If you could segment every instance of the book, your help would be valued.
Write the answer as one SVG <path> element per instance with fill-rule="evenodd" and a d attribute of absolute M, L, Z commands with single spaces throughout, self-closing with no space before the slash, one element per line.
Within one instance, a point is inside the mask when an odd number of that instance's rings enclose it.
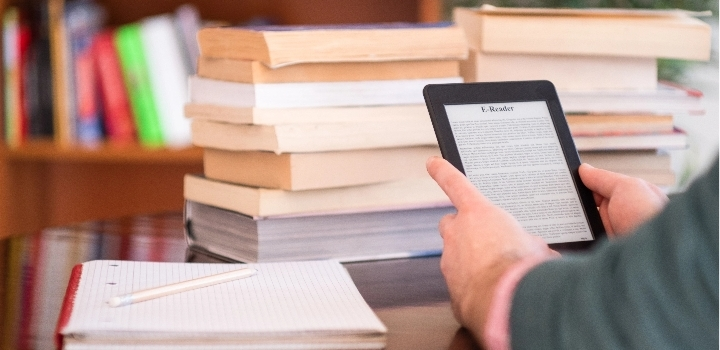
<path fill-rule="evenodd" d="M 358 106 L 413 104 L 423 104 L 422 89 L 427 84 L 458 83 L 463 81 L 460 77 L 422 79 L 327 82 L 281 83 L 253 84 L 241 83 L 202 78 L 194 75 L 189 82 L 189 99 L 190 103 L 215 105 L 235 107 L 280 108 Z"/>
<path fill-rule="evenodd" d="M 164 144 L 158 109 L 157 109 L 146 58 L 142 41 L 142 31 L 139 23 L 125 24 L 115 30 L 115 46 L 118 52 L 126 88 L 134 118 L 139 142 L 143 145 L 150 147 L 158 147 Z"/>
<path fill-rule="evenodd" d="M 187 99 L 187 78 L 190 72 L 184 62 L 181 44 L 176 34 L 176 25 L 173 17 L 169 15 L 160 15 L 143 19 L 139 24 L 143 52 L 145 57 L 151 90 L 160 125 L 162 141 L 164 145 L 176 147 L 188 146 L 190 142 L 190 122 L 184 118 L 183 105 Z"/>
<path fill-rule="evenodd" d="M 292 65 L 274 69 L 268 67 L 261 62 L 219 58 L 200 57 L 197 64 L 198 66 L 197 75 L 204 78 L 245 83 L 319 82 L 377 80 L 395 80 L 455 77 L 459 76 L 459 62 L 455 60 L 428 60 L 406 61 L 308 63 Z"/>
<path fill-rule="evenodd" d="M 374 122 L 261 125 L 233 124 L 196 119 L 192 121 L 192 144 L 202 147 L 238 151 L 250 150 L 269 151 L 277 153 L 314 152 L 417 146 L 438 144 L 429 118 L 423 121 L 396 121 Z"/>
<path fill-rule="evenodd" d="M 85 144 L 98 144 L 104 136 L 101 115 L 99 92 L 97 81 L 97 74 L 94 63 L 93 41 L 104 22 L 105 14 L 101 6 L 91 1 L 78 1 L 76 2 L 68 2 L 65 7 L 65 23 L 69 54 L 68 58 L 70 63 L 67 68 L 71 77 L 68 81 L 68 95 L 70 99 L 69 115 L 71 128 L 75 128 L 75 138 L 71 141 Z"/>
<path fill-rule="evenodd" d="M 698 14 L 682 11 L 657 10 L 559 9 L 515 9 L 483 6 L 479 8 L 455 8 L 453 14 L 455 22 L 466 31 L 469 47 L 485 53 L 505 53 L 616 56 L 662 58 L 693 60 L 709 60 L 712 40 L 710 25 L 692 16 Z"/>
<path fill-rule="evenodd" d="M 336 259 L 344 262 L 432 255 L 439 255 L 442 249 L 442 241 L 438 232 L 438 223 L 444 215 L 455 212 L 453 206 L 425 207 L 365 212 L 355 212 L 258 218 L 186 200 L 185 208 L 186 236 L 190 247 L 232 260 L 246 262 L 295 261 L 303 260 Z"/>
<path fill-rule="evenodd" d="M 103 110 L 105 132 L 107 140 L 113 143 L 126 144 L 136 140 L 136 132 L 127 92 L 126 91 L 117 51 L 115 47 L 113 30 L 106 30 L 96 36 L 94 44 L 94 52 L 95 68 L 98 73 L 98 82 Z"/>
<path fill-rule="evenodd" d="M 687 134 L 683 131 L 677 128 L 669 133 L 626 135 L 583 136 L 573 136 L 574 143 L 578 151 L 603 150 L 619 150 L 668 149 L 682 149 L 688 146 Z"/>
<path fill-rule="evenodd" d="M 28 112 L 29 121 L 28 132 L 30 138 L 38 138 L 51 139 L 54 133 L 53 126 L 53 110 L 52 71 L 51 60 L 47 1 L 33 5 L 30 18 L 31 22 L 32 40 L 30 44 L 28 61 L 25 78 L 26 85 L 25 102 Z"/>
<path fill-rule="evenodd" d="M 70 123 L 73 113 L 73 109 L 71 90 L 72 92 L 71 58 L 69 50 L 69 43 L 66 31 L 65 18 L 65 0 L 47 0 L 48 12 L 48 20 L 50 39 L 50 48 L 52 72 L 56 72 L 52 76 L 53 114 L 53 121 L 54 139 L 61 145 L 68 145 L 73 143 L 76 139 L 74 123 Z"/>
<path fill-rule="evenodd" d="M 378 211 L 390 208 L 396 209 L 421 206 L 442 206 L 450 204 L 448 198 L 430 176 L 372 184 L 337 188 L 294 191 L 261 188 L 246 186 L 208 179 L 198 175 L 186 174 L 184 180 L 184 199 L 255 217 L 350 211 Z"/>
<path fill-rule="evenodd" d="M 634 171 L 660 171 L 672 169 L 672 165 L 671 158 L 669 153 L 656 150 L 639 150 L 631 151 L 620 150 L 616 151 L 583 151 L 578 153 L 582 162 L 587 162 L 595 167 L 618 172 L 631 170 Z"/>
<path fill-rule="evenodd" d="M 307 26 L 272 26 L 203 28 L 198 33 L 198 42 L 201 56 L 216 58 L 226 58 L 256 61 L 260 61 L 272 68 L 291 64 L 319 62 L 352 62 L 441 59 L 462 59 L 468 56 L 464 32 L 459 27 L 446 23 L 388 23 L 382 24 L 321 25 Z"/>
<path fill-rule="evenodd" d="M 77 265 L 72 271 L 57 329 L 58 347 L 68 350 L 89 348 L 142 349 L 180 347 L 184 349 L 277 348 L 333 349 L 342 348 L 380 349 L 384 347 L 386 328 L 363 299 L 345 268 L 335 260 L 249 264 L 245 265 L 231 264 L 172 263 L 110 260 L 96 260 Z M 109 307 L 106 302 L 113 296 L 235 270 L 246 268 L 258 270 L 254 276 L 150 300 L 123 307 Z"/>
<path fill-rule="evenodd" d="M 238 124 L 274 125 L 281 124 L 332 123 L 372 122 L 409 120 L 414 121 L 428 121 L 426 106 L 421 104 L 413 105 L 364 106 L 348 107 L 324 107 L 302 108 L 273 108 L 233 107 L 192 103 L 187 103 L 185 107 L 185 115 L 189 118 Z"/>
<path fill-rule="evenodd" d="M 548 80 L 552 82 L 557 90 L 598 90 L 607 89 L 611 90 L 634 89 L 655 89 L 657 85 L 657 60 L 652 57 L 632 57 L 577 55 L 531 54 L 517 53 L 486 53 L 471 48 L 468 60 L 461 61 L 460 70 L 465 82 L 483 82 L 525 80 Z"/>
<path fill-rule="evenodd" d="M 578 152 L 582 162 L 588 163 L 595 167 L 643 179 L 658 186 L 674 186 L 676 182 L 676 176 L 672 166 L 672 162 L 669 153 L 653 149 L 651 150 L 644 150 L 628 151 L 624 150 L 608 151 L 588 151 Z"/>
<path fill-rule="evenodd" d="M 705 113 L 705 108 L 703 104 L 703 93 L 698 90 L 679 85 L 661 81 L 655 89 L 592 90 L 576 91 L 558 90 L 558 94 L 563 109 L 566 114 L 594 114 L 659 114 L 682 115 L 701 115 Z"/>
<path fill-rule="evenodd" d="M 629 114 L 625 115 L 621 114 L 589 114 L 585 115 L 569 114 L 565 116 L 572 136 L 592 136 L 611 135 L 670 133 L 674 130 L 673 115 Z"/>
<path fill-rule="evenodd" d="M 253 151 L 228 151 L 208 148 L 204 149 L 203 163 L 204 175 L 210 179 L 256 187 L 281 189 L 289 191 L 341 187 L 377 183 L 408 178 L 427 176 L 425 161 L 431 156 L 441 154 L 436 146 L 426 146 L 424 147 L 407 147 L 370 150 L 353 150 L 333 152 L 295 153 L 276 154 L 271 152 Z"/>
<path fill-rule="evenodd" d="M 17 146 L 27 139 L 28 112 L 25 107 L 26 89 L 24 77 L 27 69 L 28 51 L 31 39 L 30 27 L 19 8 L 10 5 L 3 14 L 3 56 L 4 86 L 4 138 L 7 145 Z"/>
<path fill-rule="evenodd" d="M 182 48 L 183 56 L 187 71 L 193 74 L 197 72 L 197 68 L 199 57 L 199 50 L 197 42 L 197 33 L 202 26 L 202 21 L 198 10 L 194 5 L 185 3 L 176 9 L 174 17 Z"/>

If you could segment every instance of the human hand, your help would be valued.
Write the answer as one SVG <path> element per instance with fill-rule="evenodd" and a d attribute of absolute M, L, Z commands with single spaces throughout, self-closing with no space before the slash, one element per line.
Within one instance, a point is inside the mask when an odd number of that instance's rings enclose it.
<path fill-rule="evenodd" d="M 641 224 L 659 212 L 668 201 L 668 197 L 656 186 L 644 180 L 596 168 L 584 163 L 579 167 L 579 175 L 584 184 L 592 191 L 608 236 L 613 237 L 621 236 L 631 232 Z"/>
<path fill-rule="evenodd" d="M 482 341 L 490 304 L 498 281 L 511 265 L 527 257 L 555 254 L 541 238 L 528 234 L 512 216 L 492 203 L 479 192 L 465 176 L 444 159 L 437 157 L 430 157 L 426 165 L 428 172 L 448 196 L 457 210 L 457 214 L 448 214 L 440 220 L 439 229 L 444 242 L 444 246 L 440 264 L 447 284 L 454 314 L 460 323 L 471 331 L 477 339 Z"/>

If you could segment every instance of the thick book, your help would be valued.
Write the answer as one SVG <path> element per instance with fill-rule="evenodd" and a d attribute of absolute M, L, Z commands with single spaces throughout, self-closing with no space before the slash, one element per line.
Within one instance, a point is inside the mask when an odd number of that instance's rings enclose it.
<path fill-rule="evenodd" d="M 433 145 L 438 144 L 429 119 L 420 121 L 398 121 L 339 123 L 322 123 L 267 125 L 234 124 L 197 119 L 192 121 L 192 141 L 195 146 L 238 151 L 248 150 L 267 151 L 279 153 L 338 151 L 343 150 L 365 149 Z"/>
<path fill-rule="evenodd" d="M 144 146 L 157 147 L 164 145 L 161 122 L 154 95 L 142 40 L 142 30 L 140 24 L 134 23 L 121 26 L 115 32 L 115 43 L 120 61 L 126 88 L 134 118 L 139 142 Z"/>
<path fill-rule="evenodd" d="M 660 81 L 655 89 L 622 89 L 612 90 L 606 89 L 580 90 L 571 91 L 559 90 L 558 94 L 564 112 L 568 114 L 575 113 L 602 114 L 659 114 L 682 115 L 701 115 L 705 113 L 705 108 L 703 104 L 703 92 L 691 88 Z"/>
<path fill-rule="evenodd" d="M 25 102 L 26 98 L 26 86 L 24 76 L 26 74 L 31 37 L 31 29 L 24 14 L 18 7 L 10 6 L 3 14 L 3 47 L 4 95 L 4 138 L 6 143 L 11 146 L 17 146 L 27 139 L 28 134 L 27 129 L 29 117 Z"/>
<path fill-rule="evenodd" d="M 98 73 L 98 81 L 104 116 L 104 125 L 107 140 L 113 143 L 126 144 L 136 141 L 136 132 L 129 101 L 116 48 L 114 42 L 114 30 L 107 30 L 97 34 L 94 44 L 94 54 L 95 66 Z"/>
<path fill-rule="evenodd" d="M 184 180 L 184 199 L 256 217 L 351 211 L 377 211 L 390 208 L 407 208 L 421 206 L 441 206 L 450 204 L 445 194 L 429 176 L 405 179 L 381 183 L 337 188 L 293 191 L 260 188 L 235 184 L 209 179 L 199 175 L 186 174 Z"/>
<path fill-rule="evenodd" d="M 245 262 L 296 261 L 302 260 L 335 259 L 342 261 L 356 261 L 434 255 L 440 255 L 443 242 L 438 233 L 438 223 L 444 215 L 455 212 L 453 206 L 425 207 L 364 212 L 322 213 L 307 215 L 268 217 L 259 218 L 191 201 L 185 201 L 185 231 L 189 246 L 231 260 Z"/>
<path fill-rule="evenodd" d="M 614 135 L 592 136 L 573 136 L 574 143 L 578 151 L 613 150 L 644 150 L 663 149 L 667 150 L 676 149 L 683 149 L 687 147 L 688 143 L 687 134 L 678 128 L 669 133 L 642 134 L 632 135 Z"/>
<path fill-rule="evenodd" d="M 207 178 L 250 186 L 288 190 L 302 190 L 341 187 L 376 183 L 418 177 L 426 177 L 425 161 L 431 156 L 441 154 L 436 146 L 425 146 L 423 147 L 406 147 L 369 150 L 355 150 L 331 152 L 295 153 L 278 154 L 260 151 L 228 151 L 208 148 L 204 149 L 203 164 L 204 174 Z"/>
<path fill-rule="evenodd" d="M 193 76 L 189 82 L 189 99 L 190 103 L 215 105 L 235 107 L 278 108 L 361 106 L 415 104 L 423 104 L 422 89 L 426 84 L 434 84 L 457 83 L 462 82 L 462 78 L 458 77 L 392 80 L 375 80 L 327 82 L 274 83 L 256 84 L 240 83 L 209 79 Z"/>
<path fill-rule="evenodd" d="M 582 55 L 527 54 L 517 53 L 485 53 L 471 48 L 468 60 L 461 61 L 460 70 L 465 82 L 484 82 L 526 80 L 550 80 L 557 90 L 593 90 L 608 89 L 612 90 L 631 89 L 655 89 L 657 85 L 657 60 L 652 57 L 629 57 Z"/>
<path fill-rule="evenodd" d="M 190 145 L 190 122 L 184 118 L 183 105 L 187 99 L 187 78 L 190 73 L 183 58 L 182 46 L 176 33 L 176 24 L 173 17 L 169 15 L 161 15 L 143 19 L 139 24 L 142 44 L 152 93 L 159 120 L 163 144 L 168 146 L 179 147 Z"/>
<path fill-rule="evenodd" d="M 272 68 L 292 64 L 318 62 L 358 62 L 404 60 L 462 59 L 467 56 L 467 46 L 463 29 L 448 23 L 389 23 L 383 24 L 327 25 L 303 26 L 272 26 L 204 28 L 197 33 L 201 56 L 217 58 L 228 58 L 245 60 L 260 61 Z"/>
<path fill-rule="evenodd" d="M 479 8 L 455 8 L 454 20 L 465 30 L 470 48 L 486 53 L 507 53 L 615 56 L 664 58 L 694 60 L 709 60 L 711 48 L 711 30 L 709 25 L 688 12 L 675 10 L 589 9 L 544 9 L 500 8 L 492 6 L 483 6 Z"/>
<path fill-rule="evenodd" d="M 96 260 L 77 265 L 73 270 L 67 289 L 56 332 L 58 347 L 66 350 L 81 349 L 148 349 L 171 348 L 194 349 L 265 348 L 330 349 L 380 349 L 384 347 L 386 328 L 366 303 L 345 268 L 336 260 L 247 264 L 170 263 L 109 260 Z M 256 273 L 249 277 L 170 295 L 121 307 L 109 307 L 106 301 L 115 296 L 236 270 L 243 268 L 256 269 Z"/>
<path fill-rule="evenodd" d="M 198 76 L 205 78 L 246 83 L 316 82 L 376 80 L 394 80 L 455 77 L 459 76 L 459 60 L 428 60 L 373 62 L 343 62 L 298 64 L 274 69 L 268 67 L 261 62 L 255 61 L 200 57 L 198 61 Z"/>
<path fill-rule="evenodd" d="M 615 135 L 649 134 L 662 133 L 670 133 L 674 130 L 673 115 L 633 114 L 588 114 L 584 115 L 576 114 L 569 114 L 565 116 L 572 136 L 592 136 Z"/>
<path fill-rule="evenodd" d="M 290 108 L 271 108 L 233 107 L 205 104 L 187 103 L 185 107 L 185 115 L 190 118 L 237 124 L 249 124 L 266 125 L 320 123 L 342 123 L 396 121 L 408 120 L 415 121 L 428 121 L 427 108 L 421 104 L 378 106 L 336 107 Z"/>

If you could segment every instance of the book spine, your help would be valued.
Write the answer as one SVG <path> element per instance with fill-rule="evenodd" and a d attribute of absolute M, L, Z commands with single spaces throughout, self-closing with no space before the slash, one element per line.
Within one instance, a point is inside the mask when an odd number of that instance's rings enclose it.
<path fill-rule="evenodd" d="M 61 309 L 59 316 L 55 333 L 55 337 L 56 347 L 58 350 L 62 349 L 63 341 L 63 337 L 62 332 L 69 322 L 74 305 L 76 293 L 78 289 L 83 267 L 82 264 L 76 264 L 72 270 Z"/>
<path fill-rule="evenodd" d="M 183 106 L 187 99 L 187 83 L 189 72 L 183 61 L 181 47 L 175 31 L 174 22 L 171 16 L 166 15 L 147 18 L 140 23 L 142 39 L 142 43 L 148 69 L 150 81 L 150 85 L 157 109 L 164 143 L 171 146 L 186 146 L 190 144 L 190 121 L 184 117 Z"/>
<path fill-rule="evenodd" d="M 95 60 L 95 69 L 97 70 L 103 107 L 105 128 L 107 137 L 109 141 L 117 143 L 128 143 L 135 140 L 135 127 L 129 101 L 124 82 L 116 49 L 113 40 L 114 31 L 105 31 L 97 36 L 94 44 Z"/>
<path fill-rule="evenodd" d="M 139 140 L 143 146 L 158 147 L 164 145 L 158 112 L 154 98 L 141 37 L 141 29 L 139 24 L 130 24 L 118 28 L 115 33 L 115 43 L 120 61 L 131 108 L 135 119 Z"/>
<path fill-rule="evenodd" d="M 75 124 L 70 126 L 75 128 L 77 140 L 83 143 L 97 143 L 103 138 L 102 125 L 100 115 L 99 100 L 96 73 L 93 63 L 93 40 L 102 25 L 103 13 L 102 9 L 91 2 L 76 2 L 68 4 L 66 11 L 66 24 L 72 74 L 71 78 L 74 88 L 72 99 Z"/>

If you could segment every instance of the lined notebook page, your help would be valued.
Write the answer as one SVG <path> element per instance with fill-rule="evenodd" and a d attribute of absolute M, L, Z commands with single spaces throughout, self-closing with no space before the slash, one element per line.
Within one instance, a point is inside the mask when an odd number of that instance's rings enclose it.
<path fill-rule="evenodd" d="M 275 333 L 318 332 L 317 334 L 356 334 L 385 332 L 386 329 L 362 298 L 344 267 L 336 261 L 315 261 L 245 264 L 213 264 L 118 261 L 101 260 L 84 263 L 71 317 L 62 334 L 94 334 L 119 335 L 118 332 L 128 332 L 141 337 L 180 334 L 180 338 L 222 333 L 230 333 L 229 338 Z M 256 268 L 258 273 L 251 277 L 115 308 L 110 307 L 106 302 L 112 297 L 132 292 L 238 269 L 243 267 Z"/>

